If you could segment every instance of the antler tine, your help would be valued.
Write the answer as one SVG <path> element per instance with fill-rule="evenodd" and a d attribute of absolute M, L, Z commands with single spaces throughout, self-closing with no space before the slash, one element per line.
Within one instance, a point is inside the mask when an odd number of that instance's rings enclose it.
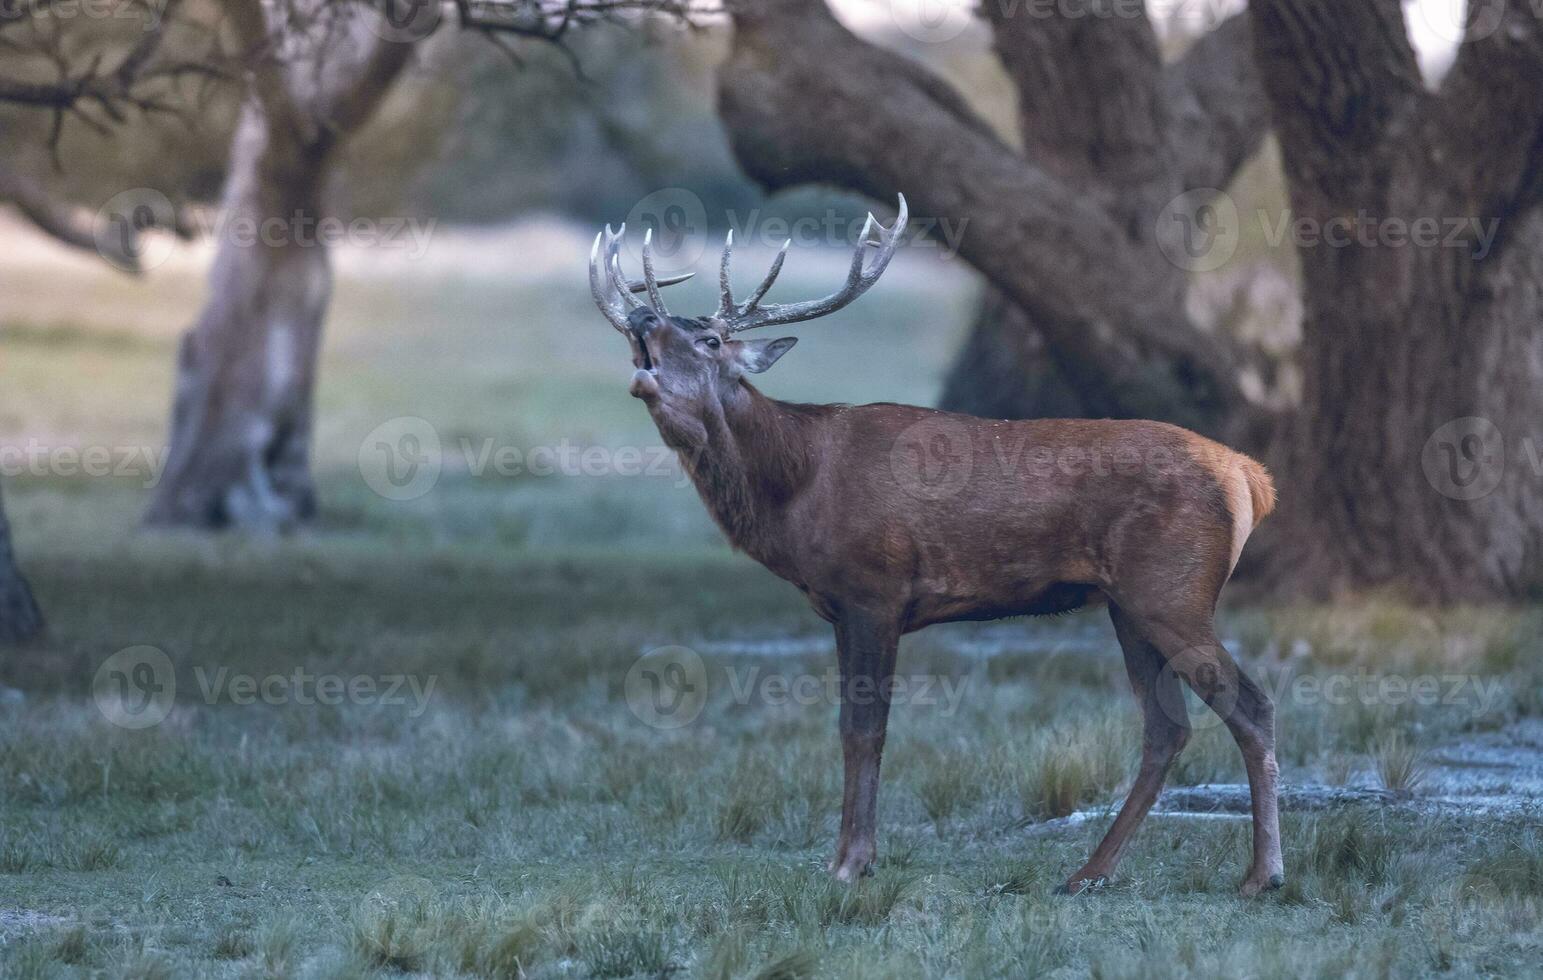
<path fill-rule="evenodd" d="M 780 273 L 784 262 L 792 243 L 792 238 L 785 241 L 778 254 L 773 261 L 766 276 L 746 302 L 744 312 L 750 312 L 754 311 L 776 280 Z"/>
<path fill-rule="evenodd" d="M 629 332 L 626 321 L 629 311 L 646 306 L 632 294 L 648 291 L 654 309 L 662 315 L 668 315 L 659 293 L 660 288 L 683 282 L 693 277 L 694 273 L 685 273 L 660 279 L 653 274 L 649 239 L 645 238 L 644 252 L 645 280 L 629 280 L 623 275 L 620 265 L 620 247 L 625 235 L 625 223 L 616 232 L 607 224 L 603 232 L 597 234 L 591 249 L 589 270 L 591 293 L 597 305 L 610 323 L 622 333 Z"/>
<path fill-rule="evenodd" d="M 730 316 L 735 310 L 731 281 L 731 268 L 734 237 L 732 227 L 726 233 L 725 243 L 720 260 L 719 280 L 720 290 L 720 302 L 716 317 L 723 318 Z"/>
<path fill-rule="evenodd" d="M 747 302 L 723 316 L 729 333 L 766 326 L 810 320 L 837 311 L 858 298 L 878 280 L 894 255 L 908 221 L 908 206 L 902 193 L 899 198 L 896 222 L 887 230 L 869 213 L 858 239 L 846 280 L 841 290 L 821 299 L 788 304 L 776 304 L 762 308 L 757 305 L 777 277 L 791 241 L 784 245 L 766 278 Z M 878 251 L 871 265 L 865 270 L 865 249 L 869 247 L 868 236 L 876 224 L 880 230 Z"/>
<path fill-rule="evenodd" d="M 654 310 L 659 316 L 668 316 L 669 312 L 663 300 L 659 285 L 655 276 L 651 248 L 652 234 L 653 228 L 646 230 L 643 242 L 642 257 L 644 272 L 644 283 Z"/>
<path fill-rule="evenodd" d="M 625 223 L 619 227 L 618 231 L 608 236 L 607 245 L 607 267 L 613 288 L 621 298 L 625 308 L 629 311 L 644 306 L 642 302 L 635 298 L 632 284 L 622 273 L 620 262 L 620 245 L 625 237 Z"/>
<path fill-rule="evenodd" d="M 604 233 L 597 233 L 591 250 L 589 264 L 589 278 L 592 295 L 601 312 L 616 330 L 625 334 L 627 331 L 625 314 L 618 305 L 612 302 L 604 281 L 605 274 L 602 269 L 602 245 L 604 236 L 609 233 L 609 225 Z"/>

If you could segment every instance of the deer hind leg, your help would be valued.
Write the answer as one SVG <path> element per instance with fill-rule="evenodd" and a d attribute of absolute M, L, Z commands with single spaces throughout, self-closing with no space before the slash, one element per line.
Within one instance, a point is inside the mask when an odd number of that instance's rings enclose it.
<path fill-rule="evenodd" d="M 1085 865 L 1058 890 L 1064 894 L 1074 894 L 1089 886 L 1103 883 L 1113 874 L 1128 841 L 1155 802 L 1172 764 L 1189 740 L 1190 732 L 1181 686 L 1175 673 L 1164 670 L 1165 660 L 1157 647 L 1142 634 L 1133 621 L 1115 604 L 1109 610 L 1123 651 L 1126 668 L 1143 720 L 1142 756 L 1137 775 L 1116 819 Z"/>
<path fill-rule="evenodd" d="M 890 621 L 853 615 L 842 617 L 836 628 L 842 682 L 839 726 L 843 748 L 844 784 L 841 830 L 836 853 L 828 867 L 838 880 L 849 882 L 870 873 L 876 854 L 876 816 L 881 758 L 885 741 L 899 633 Z"/>
<path fill-rule="evenodd" d="M 1181 623 L 1171 617 L 1138 619 L 1138 627 L 1154 640 L 1167 662 L 1167 671 L 1183 679 L 1227 726 L 1242 754 L 1250 785 L 1253 832 L 1253 860 L 1239 891 L 1247 898 L 1285 884 L 1279 827 L 1278 782 L 1279 771 L 1275 751 L 1274 705 L 1267 694 L 1237 663 L 1217 639 L 1209 614 Z"/>

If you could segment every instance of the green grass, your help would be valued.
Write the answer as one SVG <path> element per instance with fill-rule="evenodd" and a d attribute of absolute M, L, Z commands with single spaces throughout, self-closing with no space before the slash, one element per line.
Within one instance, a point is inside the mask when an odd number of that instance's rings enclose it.
<path fill-rule="evenodd" d="M 316 456 L 325 516 L 317 529 L 278 542 L 137 532 L 147 492 L 138 479 L 21 475 L 5 482 L 19 550 L 53 625 L 46 643 L 0 657 L 0 683 L 26 690 L 23 703 L 0 703 L 0 976 L 962 977 L 1033 974 L 1314 976 L 1520 973 L 1539 953 L 1539 841 L 1523 820 L 1367 806 L 1284 817 L 1288 887 L 1259 902 L 1234 896 L 1249 851 L 1246 824 L 1152 817 L 1109 888 L 1070 900 L 1050 893 L 1085 858 L 1133 771 L 1140 731 L 1118 651 L 1102 616 L 931 630 L 905 640 L 901 670 L 958 694 L 897 704 L 886 758 L 878 874 L 850 889 L 825 877 L 841 795 L 833 702 L 777 700 L 754 678 L 821 676 L 833 665 L 824 627 L 796 592 L 720 543 L 693 492 L 670 477 L 480 477 L 451 467 L 427 497 L 399 504 L 371 494 L 356 464 L 363 434 L 398 414 L 428 417 L 446 440 L 491 437 L 506 445 L 654 445 L 645 416 L 625 393 L 626 357 L 583 298 L 581 247 L 571 276 L 342 282 L 324 368 Z M 1456 610 L 1438 615 L 1372 602 L 1339 609 L 1229 610 L 1222 631 L 1266 677 L 1465 672 L 1499 684 L 1494 702 L 1426 707 L 1278 698 L 1283 780 L 1387 778 L 1406 729 L 1417 724 L 1422 748 L 1538 715 L 1535 610 Z M 0 268 L 1 321 L 0 439 L 154 447 L 162 436 L 174 327 L 188 321 L 196 289 L 173 268 L 138 282 L 84 274 L 64 310 L 16 272 Z M 932 399 L 967 305 L 959 277 L 911 268 L 836 322 L 819 325 L 766 382 L 773 394 L 825 400 Z M 144 643 L 163 649 L 175 670 L 176 704 L 161 724 L 134 731 L 111 726 L 92 700 L 93 677 L 109 654 Z M 629 708 L 628 672 L 643 651 L 678 643 L 702 651 L 707 689 L 700 717 L 674 730 L 649 728 Z M 293 678 L 298 668 L 314 678 L 413 678 L 421 695 L 398 703 L 243 702 L 228 684 L 206 698 L 214 674 Z M 1238 781 L 1242 766 L 1223 728 L 1203 728 L 1174 771 L 1175 783 Z M 825 287 L 830 273 L 789 262 L 789 294 Z M 722 647 L 722 643 L 816 637 L 779 654 Z M 143 303 L 164 292 L 167 323 L 147 322 Z M 1076 810 L 1093 819 L 1046 823 Z"/>

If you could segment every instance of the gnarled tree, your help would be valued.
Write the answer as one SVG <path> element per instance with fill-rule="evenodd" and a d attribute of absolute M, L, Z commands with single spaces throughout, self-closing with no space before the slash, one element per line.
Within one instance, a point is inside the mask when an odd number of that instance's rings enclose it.
<path fill-rule="evenodd" d="M 405 0 L 380 0 L 375 4 L 301 0 L 225 0 L 248 72 L 249 89 L 232 145 L 219 223 L 224 230 L 209 277 L 208 301 L 180 345 L 167 468 L 145 517 L 150 525 L 271 531 L 289 528 L 312 517 L 317 506 L 309 459 L 317 359 L 332 286 L 328 249 L 314 229 L 331 214 L 328 191 L 340 147 L 379 107 L 420 41 L 437 28 L 439 5 Z M 458 25 L 500 44 L 509 36 L 559 44 L 569 28 L 634 13 L 663 13 L 683 19 L 696 12 L 690 0 L 483 0 L 457 3 Z"/>
<path fill-rule="evenodd" d="M 184 335 L 179 350 L 167 468 L 146 516 L 149 524 L 277 530 L 308 518 L 316 507 L 308 463 L 316 358 L 332 287 L 329 257 L 316 233 L 317 223 L 330 213 L 325 200 L 338 145 L 370 117 L 410 58 L 414 46 L 381 29 L 377 14 L 357 5 L 260 3 L 256 0 L 231 0 L 226 6 L 250 79 L 234 137 L 221 208 L 220 235 L 208 285 L 208 300 L 196 324 Z"/>
<path fill-rule="evenodd" d="M 1422 89 L 1397 0 L 1258 0 L 1164 67 L 1149 20 L 1138 8 L 1094 0 L 1049 5 L 985 3 L 999 58 L 1018 90 L 1023 151 L 1015 151 L 987 129 L 953 90 L 915 63 L 854 37 L 819 0 L 743 0 L 732 5 L 735 44 L 720 73 L 720 112 L 741 165 L 770 189 L 823 181 L 885 200 L 903 190 L 919 213 L 969 219 L 961 251 L 1012 311 L 971 338 L 953 387 L 1014 388 L 1014 397 L 969 404 L 984 414 L 1073 414 L 1167 418 L 1255 450 L 1270 447 L 1285 501 L 1275 534 L 1277 583 L 1302 594 L 1393 586 L 1420 598 L 1453 599 L 1520 595 L 1542 580 L 1543 498 L 1516 442 L 1537 412 L 1543 242 L 1535 211 L 1539 186 L 1538 21 L 1513 3 L 1496 30 L 1475 33 L 1439 94 Z M 1244 395 L 1250 357 L 1232 338 L 1198 329 L 1184 313 L 1184 270 L 1166 233 L 1183 232 L 1210 188 L 1224 187 L 1272 120 L 1280 133 L 1295 214 L 1323 221 L 1362 209 L 1379 217 L 1498 220 L 1501 230 L 1494 250 L 1362 246 L 1302 248 L 1308 321 L 1300 363 L 1305 389 L 1301 405 L 1275 412 Z M 1493 426 L 1451 441 L 1458 489 L 1427 473 L 1432 435 L 1449 419 L 1483 415 Z M 1474 497 L 1466 491 L 1489 461 L 1492 429 L 1514 444 L 1494 492 Z M 1050 383 L 1023 388 L 1038 357 L 1050 365 Z M 1026 359 L 1004 370 L 1004 348 Z"/>

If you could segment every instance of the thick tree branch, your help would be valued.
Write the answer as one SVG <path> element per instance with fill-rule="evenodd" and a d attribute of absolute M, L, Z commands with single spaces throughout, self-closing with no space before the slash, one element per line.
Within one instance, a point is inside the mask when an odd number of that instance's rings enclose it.
<path fill-rule="evenodd" d="M 61 243 L 83 250 L 101 254 L 121 270 L 139 273 L 138 252 L 133 239 L 123 243 L 117 236 L 105 235 L 98 242 L 92 216 L 87 212 L 55 197 L 46 190 L 40 181 L 0 162 L 0 201 L 10 202 L 38 228 Z"/>
<path fill-rule="evenodd" d="M 774 189 L 809 182 L 833 183 L 883 200 L 903 190 L 917 213 L 969 220 L 961 248 L 964 257 L 1038 321 L 1060 357 L 1090 370 L 1110 365 L 1100 348 L 1123 336 L 1163 352 L 1212 405 L 1244 405 L 1230 360 L 1214 340 L 1200 335 L 1184 318 L 1173 287 L 1172 271 L 1155 250 L 1132 250 L 1127 229 L 1097 204 L 958 116 L 916 80 L 920 67 L 857 39 L 838 24 L 823 4 L 809 0 L 761 0 L 732 8 L 737 30 L 733 53 L 720 72 L 720 111 L 740 162 L 753 178 Z M 1101 380 L 1117 402 L 1111 410 L 1138 414 L 1151 406 L 1131 404 L 1152 387 L 1128 362 L 1115 367 L 1126 374 Z"/>
<path fill-rule="evenodd" d="M 1227 187 L 1241 166 L 1256 153 L 1270 127 L 1269 105 L 1256 66 L 1251 22 L 1247 12 L 1230 18 L 1194 42 L 1183 56 L 1165 69 L 1162 82 L 1169 123 L 1169 141 L 1182 186 L 1186 190 Z"/>
<path fill-rule="evenodd" d="M 1015 85 L 1025 157 L 1060 181 L 1100 201 L 1138 236 L 1147 238 L 1161 208 L 1179 192 L 1170 164 L 1162 61 L 1155 33 L 1146 17 L 1106 16 L 1064 6 L 1040 12 L 1025 4 L 986 3 L 982 10 L 993 31 L 995 53 Z"/>

